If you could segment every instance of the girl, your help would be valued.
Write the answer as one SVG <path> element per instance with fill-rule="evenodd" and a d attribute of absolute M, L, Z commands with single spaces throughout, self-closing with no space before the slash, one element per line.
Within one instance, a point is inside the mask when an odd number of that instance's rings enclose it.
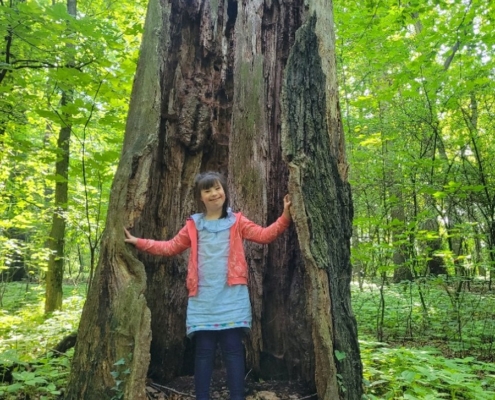
<path fill-rule="evenodd" d="M 194 196 L 202 213 L 192 215 L 174 238 L 168 241 L 158 241 L 135 238 L 125 228 L 126 242 L 135 245 L 137 249 L 156 255 L 172 256 L 191 248 L 186 283 L 189 295 L 186 320 L 187 336 L 195 336 L 196 343 L 195 364 L 195 387 L 197 400 L 207 400 L 209 396 L 209 389 L 213 368 L 216 345 L 219 341 L 227 371 L 227 381 L 231 399 L 244 399 L 244 351 L 242 340 L 244 332 L 251 327 L 251 310 L 247 285 L 248 271 L 242 241 L 244 239 L 264 244 L 272 242 L 289 226 L 291 220 L 290 209 L 291 204 L 288 194 L 284 198 L 284 212 L 273 224 L 264 228 L 249 220 L 240 213 L 233 213 L 228 206 L 229 199 L 225 178 L 221 174 L 214 172 L 207 172 L 198 175 L 195 180 Z"/>

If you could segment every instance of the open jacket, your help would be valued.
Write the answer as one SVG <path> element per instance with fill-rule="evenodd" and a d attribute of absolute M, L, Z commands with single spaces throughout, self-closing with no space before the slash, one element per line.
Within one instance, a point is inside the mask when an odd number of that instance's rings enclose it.
<path fill-rule="evenodd" d="M 278 218 L 275 222 L 267 227 L 263 227 L 251 221 L 240 213 L 234 213 L 236 220 L 230 229 L 230 245 L 229 247 L 227 281 L 228 285 L 247 284 L 248 273 L 248 269 L 243 246 L 243 238 L 261 244 L 268 244 L 277 238 L 290 224 L 290 220 L 283 215 Z M 196 296 L 198 288 L 198 233 L 194 222 L 192 218 L 188 218 L 185 225 L 178 233 L 175 237 L 167 241 L 159 241 L 143 239 L 137 239 L 136 248 L 154 255 L 171 256 L 179 254 L 191 247 L 191 251 L 188 263 L 188 268 L 186 285 L 190 296 Z"/>

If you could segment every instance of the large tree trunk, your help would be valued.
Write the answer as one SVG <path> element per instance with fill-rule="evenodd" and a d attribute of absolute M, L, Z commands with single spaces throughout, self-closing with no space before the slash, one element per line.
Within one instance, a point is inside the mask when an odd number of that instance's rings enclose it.
<path fill-rule="evenodd" d="M 337 97 L 333 44 L 331 3 L 323 5 L 306 1 L 170 1 L 150 0 L 139 64 L 131 102 L 121 162 L 114 181 L 101 257 L 83 314 L 69 384 L 69 399 L 109 399 L 114 376 L 122 368 L 117 361 L 130 364 L 130 374 L 118 378 L 124 380 L 120 388 L 127 400 L 144 398 L 144 382 L 147 366 L 150 378 L 163 382 L 192 371 L 192 343 L 184 337 L 187 294 L 184 286 L 187 255 L 166 259 L 138 253 L 123 244 L 122 225 L 130 226 L 135 236 L 167 240 L 177 232 L 194 209 L 191 192 L 194 175 L 203 170 L 218 170 L 227 174 L 232 206 L 263 226 L 273 222 L 282 211 L 282 198 L 289 189 L 294 196 L 294 227 L 268 247 L 246 243 L 246 253 L 250 270 L 250 291 L 253 310 L 253 327 L 246 343 L 248 368 L 254 375 L 266 378 L 302 379 L 317 390 L 320 399 L 360 399 L 362 378 L 355 320 L 350 307 L 350 277 L 349 248 L 352 212 Z M 281 88 L 288 87 L 283 104 Z M 312 115 L 312 105 L 319 111 Z"/>

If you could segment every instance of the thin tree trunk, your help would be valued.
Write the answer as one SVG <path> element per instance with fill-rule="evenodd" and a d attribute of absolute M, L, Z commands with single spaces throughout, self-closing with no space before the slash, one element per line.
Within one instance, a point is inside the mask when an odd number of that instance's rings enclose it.
<path fill-rule="evenodd" d="M 62 308 L 64 261 L 64 249 L 66 222 L 66 214 L 68 207 L 68 181 L 70 150 L 70 141 L 72 128 L 69 121 L 69 116 L 63 113 L 62 114 L 64 118 L 61 122 L 62 126 L 59 132 L 57 144 L 57 156 L 55 176 L 56 182 L 55 187 L 54 210 L 51 230 L 46 245 L 50 252 L 46 276 L 45 314 Z M 72 101 L 73 93 L 71 90 L 63 90 L 61 100 L 61 107 L 63 108 Z M 77 0 L 67 0 L 67 9 L 69 14 L 75 17 L 77 13 Z M 73 62 L 69 59 L 69 65 Z M 73 45 L 67 44 L 68 48 Z"/>
<path fill-rule="evenodd" d="M 65 126 L 60 129 L 57 144 L 56 181 L 55 187 L 54 210 L 51 230 L 47 242 L 47 247 L 50 251 L 50 253 L 46 275 L 46 283 L 45 314 L 62 308 L 62 290 L 64 266 L 64 244 L 65 238 L 66 218 L 68 195 L 69 146 L 71 133 L 71 126 Z M 68 94 L 64 93 L 62 96 L 62 105 L 66 104 L 68 100 Z"/>

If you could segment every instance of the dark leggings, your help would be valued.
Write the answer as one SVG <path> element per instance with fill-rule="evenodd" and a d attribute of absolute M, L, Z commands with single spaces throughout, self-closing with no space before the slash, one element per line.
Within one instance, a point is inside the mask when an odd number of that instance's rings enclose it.
<path fill-rule="evenodd" d="M 196 400 L 209 400 L 209 390 L 214 364 L 216 345 L 218 341 L 221 347 L 223 358 L 227 372 L 227 382 L 231 400 L 244 400 L 244 349 L 242 341 L 244 333 L 243 327 L 214 331 L 197 331 L 195 334 L 196 345 L 195 362 L 195 380 Z"/>

